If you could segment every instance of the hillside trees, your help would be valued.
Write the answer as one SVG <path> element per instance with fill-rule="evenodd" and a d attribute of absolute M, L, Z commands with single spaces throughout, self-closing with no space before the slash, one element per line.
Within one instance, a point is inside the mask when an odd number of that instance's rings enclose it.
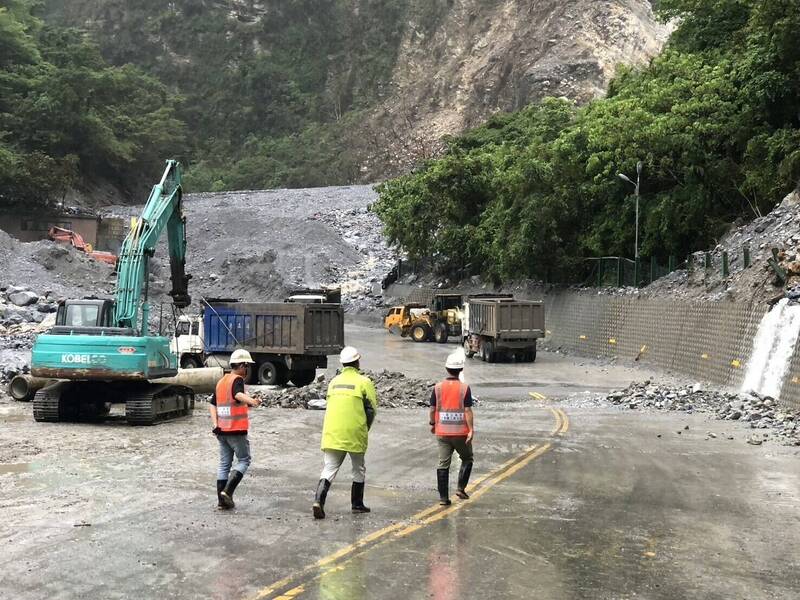
<path fill-rule="evenodd" d="M 763 214 L 800 178 L 800 62 L 793 34 L 800 30 L 800 0 L 757 2 L 753 0 L 661 0 L 660 9 L 664 18 L 678 18 L 680 23 L 665 51 L 643 70 L 621 69 L 605 97 L 579 109 L 563 100 L 549 100 L 515 114 L 499 116 L 482 127 L 449 142 L 447 154 L 440 160 L 426 163 L 415 172 L 379 186 L 380 199 L 374 208 L 384 221 L 389 238 L 415 257 L 432 257 L 444 265 L 470 265 L 471 269 L 497 278 L 529 276 L 562 281 L 575 279 L 584 256 L 633 255 L 633 205 L 630 188 L 615 176 L 619 171 L 634 174 L 637 161 L 643 160 L 641 251 L 646 256 L 679 255 L 712 244 L 735 218 Z"/>
<path fill-rule="evenodd" d="M 86 36 L 75 30 L 47 26 L 35 14 L 36 3 L 29 0 L 10 0 L 0 5 L 0 167 L 0 196 L 4 204 L 19 203 L 28 206 L 44 206 L 60 199 L 69 187 L 81 181 L 110 180 L 125 189 L 145 191 L 160 171 L 163 159 L 179 155 L 184 147 L 184 124 L 175 117 L 176 98 L 159 82 L 131 66 L 111 67 L 102 58 L 97 48 Z"/>

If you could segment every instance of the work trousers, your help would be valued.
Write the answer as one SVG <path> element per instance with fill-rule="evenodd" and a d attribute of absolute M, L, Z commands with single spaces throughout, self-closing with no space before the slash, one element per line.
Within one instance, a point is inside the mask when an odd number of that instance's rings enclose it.
<path fill-rule="evenodd" d="M 351 460 L 353 481 L 357 483 L 361 483 L 365 482 L 366 467 L 365 464 L 365 454 L 338 450 L 329 450 L 324 450 L 324 463 L 322 472 L 320 478 L 332 482 L 336 476 L 344 460 L 345 456 L 349 454 Z"/>
<path fill-rule="evenodd" d="M 220 452 L 220 457 L 217 480 L 228 480 L 235 454 L 238 463 L 232 468 L 244 475 L 251 463 L 250 447 L 249 440 L 247 435 L 241 435 L 217 434 Z"/>
<path fill-rule="evenodd" d="M 457 452 L 462 463 L 465 464 L 473 462 L 473 457 L 472 442 L 466 442 L 466 436 L 443 436 L 437 437 L 438 443 L 439 464 L 438 469 L 448 469 L 450 468 L 453 451 Z"/>

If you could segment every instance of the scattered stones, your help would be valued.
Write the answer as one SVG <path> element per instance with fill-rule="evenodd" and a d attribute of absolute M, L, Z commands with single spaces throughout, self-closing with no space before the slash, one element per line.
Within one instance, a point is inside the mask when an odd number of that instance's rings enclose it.
<path fill-rule="evenodd" d="M 408 377 L 402 373 L 383 370 L 379 372 L 363 371 L 375 384 L 380 409 L 391 408 L 414 408 L 428 405 L 431 391 L 434 386 L 434 381 L 416 379 Z M 257 391 L 252 394 L 262 400 L 262 406 L 288 408 L 324 409 L 327 390 L 327 383 L 324 376 L 320 376 L 310 385 L 299 388 L 277 388 Z"/>
<path fill-rule="evenodd" d="M 752 393 L 745 394 L 702 389 L 698 384 L 678 387 L 657 384 L 645 381 L 632 384 L 624 390 L 611 392 L 605 399 L 613 404 L 626 407 L 630 410 L 647 408 L 662 410 L 679 411 L 687 413 L 708 413 L 721 420 L 741 421 L 752 429 L 773 431 L 773 437 L 786 445 L 800 445 L 800 411 L 791 411 L 782 407 L 772 398 Z M 716 435 L 708 431 L 708 437 L 714 439 Z M 761 437 L 749 439 L 757 439 L 759 444 L 764 441 Z M 688 424 L 683 431 L 689 430 Z"/>
<path fill-rule="evenodd" d="M 31 291 L 23 290 L 8 294 L 8 300 L 17 306 L 23 307 L 33 305 L 39 300 L 39 296 Z"/>

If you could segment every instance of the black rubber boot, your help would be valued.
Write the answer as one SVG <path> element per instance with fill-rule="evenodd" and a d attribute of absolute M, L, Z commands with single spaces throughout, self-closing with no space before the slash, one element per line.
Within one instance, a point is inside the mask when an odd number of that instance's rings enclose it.
<path fill-rule="evenodd" d="M 368 513 L 372 511 L 363 503 L 365 486 L 365 482 L 353 482 L 351 489 L 351 503 L 352 513 Z"/>
<path fill-rule="evenodd" d="M 437 482 L 440 499 L 440 505 L 450 505 L 451 503 L 449 496 L 449 469 L 437 469 Z"/>
<path fill-rule="evenodd" d="M 217 480 L 217 486 L 218 508 L 224 508 L 223 501 L 222 503 L 221 493 L 225 488 L 229 480 Z"/>
<path fill-rule="evenodd" d="M 238 470 L 232 470 L 228 481 L 224 489 L 220 494 L 220 498 L 223 508 L 227 509 L 231 509 L 235 507 L 235 504 L 233 500 L 233 495 L 236 488 L 242 480 L 243 476 Z"/>
<path fill-rule="evenodd" d="M 328 491 L 330 488 L 331 482 L 325 479 L 320 479 L 316 490 L 315 501 L 312 508 L 314 517 L 316 519 L 324 519 L 325 517 L 324 506 Z"/>
<path fill-rule="evenodd" d="M 459 499 L 468 499 L 469 497 L 465 490 L 468 484 L 471 473 L 473 462 L 463 463 L 462 462 L 459 474 L 458 482 L 458 486 L 456 494 Z"/>

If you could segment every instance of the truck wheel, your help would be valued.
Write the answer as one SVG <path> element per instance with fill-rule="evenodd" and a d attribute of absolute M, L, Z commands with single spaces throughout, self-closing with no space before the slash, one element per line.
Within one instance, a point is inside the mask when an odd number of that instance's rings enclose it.
<path fill-rule="evenodd" d="M 488 342 L 484 345 L 485 351 L 485 356 L 484 360 L 489 363 L 493 363 L 496 362 L 496 356 L 492 342 Z"/>
<path fill-rule="evenodd" d="M 446 324 L 442 323 L 438 323 L 436 327 L 434 336 L 436 342 L 442 344 L 447 342 L 448 338 L 448 332 Z"/>
<path fill-rule="evenodd" d="M 303 370 L 290 372 L 290 379 L 293 384 L 298 387 L 303 387 L 312 383 L 316 376 L 316 369 L 307 369 Z"/>
<path fill-rule="evenodd" d="M 430 328 L 426 325 L 415 325 L 411 331 L 411 336 L 414 341 L 419 343 L 427 341 L 430 337 Z"/>
<path fill-rule="evenodd" d="M 463 345 L 465 354 L 468 358 L 472 358 L 475 354 L 475 352 L 471 350 L 471 345 L 468 340 L 464 340 Z"/>
<path fill-rule="evenodd" d="M 528 354 L 530 363 L 531 362 L 535 362 L 537 354 L 537 348 L 535 344 L 529 351 Z"/>
<path fill-rule="evenodd" d="M 192 356 L 185 356 L 181 359 L 181 363 L 180 365 L 182 369 L 192 369 L 199 368 L 202 366 L 199 358 Z"/>
<path fill-rule="evenodd" d="M 277 365 L 268 361 L 259 364 L 257 368 L 257 380 L 260 385 L 277 385 L 279 378 L 279 369 Z"/>

